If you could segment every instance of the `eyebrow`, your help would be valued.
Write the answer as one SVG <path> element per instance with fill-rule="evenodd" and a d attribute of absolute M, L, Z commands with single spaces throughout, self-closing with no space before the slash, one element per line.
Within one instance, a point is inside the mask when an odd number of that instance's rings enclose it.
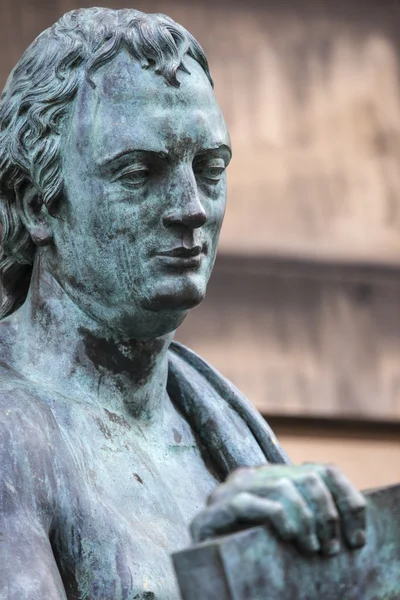
<path fill-rule="evenodd" d="M 98 161 L 99 167 L 105 166 L 116 161 L 121 158 L 127 155 L 137 154 L 142 155 L 149 154 L 161 159 L 165 159 L 168 155 L 168 151 L 162 150 L 142 149 L 138 149 L 129 148 L 122 150 L 116 154 L 111 156 L 107 156 L 107 157 Z"/>
<path fill-rule="evenodd" d="M 164 159 L 169 156 L 169 152 L 165 150 L 143 149 L 127 148 L 114 155 L 102 159 L 97 163 L 101 167 L 106 166 L 124 157 L 124 156 L 137 154 L 138 155 L 152 155 L 160 159 Z M 230 158 L 232 158 L 232 152 L 229 146 L 225 143 L 218 142 L 214 145 L 202 149 L 196 154 L 199 156 L 212 152 L 223 151 L 228 153 Z"/>
<path fill-rule="evenodd" d="M 231 159 L 232 157 L 232 152 L 230 147 L 225 143 L 218 143 L 214 145 L 206 148 L 202 148 L 198 154 L 199 155 L 205 154 L 209 152 L 218 151 L 223 151 L 228 153 Z"/>

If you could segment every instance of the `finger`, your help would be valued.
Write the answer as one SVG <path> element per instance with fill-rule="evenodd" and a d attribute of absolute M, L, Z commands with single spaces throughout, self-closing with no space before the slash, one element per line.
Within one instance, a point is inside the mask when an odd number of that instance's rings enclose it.
<path fill-rule="evenodd" d="M 241 492 L 230 500 L 229 504 L 237 518 L 237 522 L 242 525 L 248 526 L 254 524 L 263 524 L 268 523 L 273 527 L 280 538 L 285 541 L 294 540 L 297 536 L 297 526 L 291 515 L 284 508 L 280 502 L 265 498 L 261 498 L 247 492 Z"/>
<path fill-rule="evenodd" d="M 292 539 L 295 535 L 295 528 L 286 515 L 280 503 L 265 499 L 261 499 L 246 492 L 242 492 L 227 500 L 211 506 L 197 516 L 191 524 L 191 535 L 194 542 L 200 542 L 204 540 L 236 531 L 252 525 L 271 523 L 283 539 Z"/>
<path fill-rule="evenodd" d="M 194 543 L 198 543 L 208 539 L 235 531 L 237 528 L 237 517 L 233 509 L 228 502 L 221 502 L 206 509 L 197 515 L 192 522 L 190 528 L 191 537 Z"/>
<path fill-rule="evenodd" d="M 191 533 L 193 541 L 197 542 L 243 529 L 250 526 L 269 523 L 274 528 L 280 538 L 287 541 L 296 539 L 298 535 L 298 526 L 289 513 L 279 502 L 255 496 L 247 492 L 241 492 L 228 500 L 213 505 L 198 515 L 191 524 Z"/>
<path fill-rule="evenodd" d="M 329 556 L 335 555 L 340 551 L 339 528 L 339 516 L 331 494 L 322 479 L 315 473 L 304 473 L 296 477 L 297 478 L 293 481 L 310 507 L 314 514 L 316 531 L 321 547 L 322 554 Z"/>
<path fill-rule="evenodd" d="M 279 499 L 285 509 L 285 513 L 289 515 L 291 519 L 295 524 L 296 531 L 295 536 L 296 542 L 300 550 L 309 553 L 320 551 L 320 544 L 316 532 L 316 525 L 315 516 L 302 495 L 291 480 L 287 479 L 281 479 L 275 483 L 273 491 L 271 485 L 269 491 L 269 497 L 275 501 Z"/>
<path fill-rule="evenodd" d="M 355 548 L 363 546 L 366 540 L 366 501 L 363 495 L 357 490 L 354 487 L 340 470 L 333 466 L 325 466 L 320 472 L 333 497 L 340 516 L 344 537 L 350 547 Z"/>
<path fill-rule="evenodd" d="M 293 483 L 288 479 L 273 480 L 268 483 L 264 479 L 251 477 L 247 482 L 237 479 L 233 482 L 228 481 L 217 488 L 209 500 L 210 510 L 213 506 L 221 508 L 230 505 L 237 517 L 236 527 L 248 523 L 257 524 L 265 522 L 271 523 L 281 538 L 285 540 L 290 539 L 296 540 L 300 550 L 310 554 L 320 549 L 320 544 L 316 532 L 314 516 L 311 510 Z M 273 505 L 267 505 L 255 500 L 271 501 Z M 254 514 L 253 510 L 261 510 L 260 515 Z M 216 535 L 226 532 L 220 530 Z M 247 488 L 243 489 L 245 483 Z M 289 527 L 289 523 L 294 524 Z M 281 519 L 281 510 L 283 514 Z"/>
<path fill-rule="evenodd" d="M 315 529 L 314 515 L 299 492 L 291 481 L 287 479 L 280 479 L 263 488 L 259 485 L 255 487 L 256 493 L 245 491 L 238 494 L 231 498 L 229 502 L 240 520 L 253 522 L 269 522 L 282 540 L 294 540 L 303 552 L 312 553 L 319 550 L 320 546 Z M 263 507 L 267 508 L 265 513 L 261 512 L 258 517 L 255 511 L 263 511 Z"/>

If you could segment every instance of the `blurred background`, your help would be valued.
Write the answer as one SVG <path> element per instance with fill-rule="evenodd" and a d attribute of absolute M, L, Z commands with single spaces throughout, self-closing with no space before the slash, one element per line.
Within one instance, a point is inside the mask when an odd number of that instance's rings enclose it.
<path fill-rule="evenodd" d="M 221 238 L 219 254 L 206 301 L 192 313 L 176 335 L 234 382 L 267 418 L 294 462 L 325 461 L 337 463 L 361 489 L 400 481 L 400 2 L 394 0 L 135 0 L 131 5 L 129 0 L 0 0 L 0 86 L 33 38 L 68 10 L 94 5 L 166 13 L 189 29 L 205 48 L 214 78 L 216 93 L 230 129 L 234 154 L 228 173 L 229 185 L 228 208 Z"/>

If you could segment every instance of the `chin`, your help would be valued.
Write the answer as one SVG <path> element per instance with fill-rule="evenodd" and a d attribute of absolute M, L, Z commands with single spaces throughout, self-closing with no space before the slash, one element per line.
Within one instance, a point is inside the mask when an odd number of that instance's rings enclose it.
<path fill-rule="evenodd" d="M 121 332 L 124 336 L 141 340 L 151 339 L 169 334 L 177 329 L 184 321 L 189 310 L 199 305 L 204 298 L 206 289 L 206 279 L 200 276 L 190 277 L 185 276 L 173 279 L 169 277 L 167 281 L 154 282 L 152 288 L 148 289 L 141 294 L 141 298 L 136 297 L 136 305 L 127 302 L 123 310 L 119 304 L 118 310 L 107 322 L 109 327 Z"/>
<path fill-rule="evenodd" d="M 144 301 L 143 308 L 154 312 L 185 312 L 199 305 L 205 297 L 206 288 L 206 284 L 203 277 L 198 276 L 190 277 L 186 277 L 175 278 L 171 281 L 166 282 L 157 288 L 152 290 L 151 295 Z"/>

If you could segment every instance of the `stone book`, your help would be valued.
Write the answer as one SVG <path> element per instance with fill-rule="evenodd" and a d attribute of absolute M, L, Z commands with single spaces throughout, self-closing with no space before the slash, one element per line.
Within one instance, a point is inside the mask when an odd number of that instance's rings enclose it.
<path fill-rule="evenodd" d="M 173 561 L 183 600 L 331 600 L 398 600 L 400 596 L 400 485 L 365 492 L 367 503 L 367 544 L 359 550 L 348 550 L 344 542 L 340 554 L 333 557 L 303 556 L 292 543 L 280 541 L 269 528 L 259 526 L 234 534 L 201 543 L 173 555 Z"/>

